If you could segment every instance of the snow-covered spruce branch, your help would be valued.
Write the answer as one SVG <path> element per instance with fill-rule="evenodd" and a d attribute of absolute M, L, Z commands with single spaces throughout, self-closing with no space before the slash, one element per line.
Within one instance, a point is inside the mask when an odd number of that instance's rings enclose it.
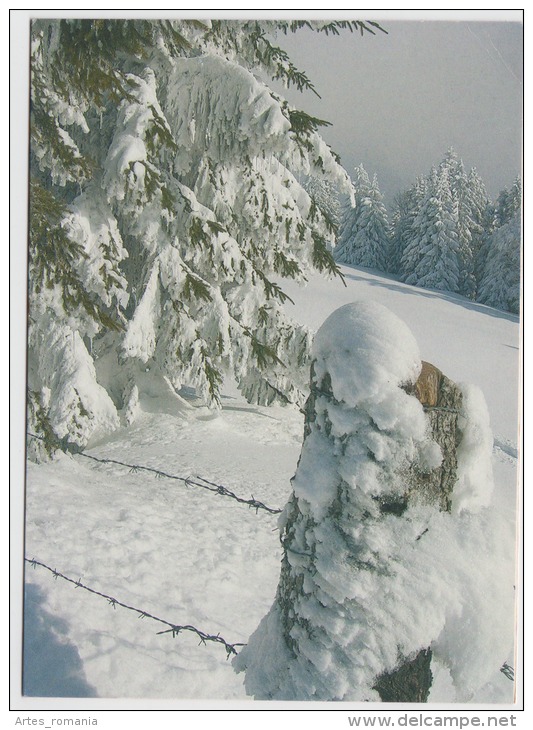
<path fill-rule="evenodd" d="M 242 643 L 237 643 L 231 644 L 218 634 L 214 635 L 202 631 L 191 625 L 179 625 L 160 618 L 138 608 L 126 604 L 111 596 L 91 588 L 83 584 L 80 579 L 76 580 L 64 575 L 53 568 L 35 559 L 31 559 L 25 558 L 25 561 L 32 565 L 34 569 L 38 566 L 50 571 L 53 575 L 55 579 L 60 578 L 72 584 L 77 588 L 81 588 L 95 595 L 105 598 L 114 609 L 118 606 L 136 613 L 140 619 L 149 618 L 157 622 L 168 626 L 170 628 L 156 633 L 161 634 L 172 633 L 173 637 L 177 636 L 183 631 L 194 633 L 200 640 L 200 644 L 205 644 L 209 641 L 215 643 L 223 645 L 226 651 L 228 657 L 237 654 L 237 647 L 246 646 Z"/>
<path fill-rule="evenodd" d="M 311 334 L 283 311 L 283 280 L 305 281 L 312 272 L 340 275 L 331 253 L 336 237 L 327 211 L 306 193 L 300 180 L 312 175 L 352 198 L 352 184 L 340 161 L 318 133 L 326 122 L 292 106 L 269 87 L 268 78 L 313 91 L 312 83 L 269 38 L 299 28 L 282 21 L 214 21 L 207 24 L 153 21 L 37 19 L 32 23 L 31 208 L 29 259 L 29 417 L 32 431 L 81 447 L 120 428 L 122 412 L 130 425 L 138 414 L 137 400 L 145 385 L 165 379 L 177 390 L 184 384 L 194 387 L 206 404 L 219 408 L 223 378 L 232 376 L 247 401 L 267 406 L 276 400 L 299 403 L 307 388 L 306 371 Z M 334 21 L 311 28 L 329 35 L 356 30 L 373 33 L 377 26 Z M 98 381 L 97 364 L 119 362 L 107 384 Z"/>
<path fill-rule="evenodd" d="M 261 508 L 271 514 L 279 514 L 282 510 L 278 508 L 269 507 L 252 496 L 249 500 L 241 497 L 222 485 L 217 484 L 199 476 L 191 477 L 183 477 L 178 475 L 170 474 L 159 469 L 142 465 L 131 464 L 118 460 L 107 458 L 97 457 L 84 452 L 78 452 L 77 456 L 83 457 L 104 464 L 113 464 L 127 468 L 132 472 L 144 471 L 155 474 L 159 478 L 166 478 L 176 480 L 181 482 L 188 486 L 195 486 L 223 496 L 229 497 L 242 504 L 245 504 L 257 511 Z M 28 436 L 42 441 L 44 438 L 29 432 Z"/>

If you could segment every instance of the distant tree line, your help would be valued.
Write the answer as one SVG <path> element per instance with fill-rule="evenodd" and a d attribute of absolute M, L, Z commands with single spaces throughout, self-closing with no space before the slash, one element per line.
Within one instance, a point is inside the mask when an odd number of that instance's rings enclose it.
<path fill-rule="evenodd" d="M 502 190 L 494 203 L 489 199 L 483 182 L 474 167 L 467 173 L 461 160 L 451 148 L 440 163 L 431 169 L 427 176 L 419 177 L 411 188 L 396 195 L 390 220 L 376 178 L 371 181 L 362 164 L 356 168 L 353 181 L 355 189 L 355 207 L 347 203 L 341 214 L 335 256 L 337 262 L 377 269 L 395 275 L 407 284 L 462 294 L 472 300 L 515 313 L 519 313 L 520 301 L 521 203 L 522 197 L 521 181 L 518 177 L 509 188 Z"/>

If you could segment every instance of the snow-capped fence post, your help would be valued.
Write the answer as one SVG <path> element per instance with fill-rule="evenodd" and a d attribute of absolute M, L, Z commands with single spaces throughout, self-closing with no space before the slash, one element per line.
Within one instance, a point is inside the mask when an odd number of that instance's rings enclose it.
<path fill-rule="evenodd" d="M 245 671 L 245 690 L 257 699 L 426 702 L 431 688 L 433 643 L 441 636 L 449 618 L 460 613 L 454 563 L 465 546 L 459 545 L 452 558 L 442 553 L 448 539 L 453 552 L 456 535 L 450 527 L 452 500 L 466 509 L 485 504 L 492 487 L 490 428 L 483 398 L 477 390 L 455 385 L 436 368 L 420 360 L 417 343 L 405 324 L 381 305 L 362 301 L 341 307 L 326 320 L 314 341 L 310 395 L 305 408 L 304 440 L 290 498 L 280 517 L 280 533 L 283 550 L 280 577 L 274 603 L 233 664 L 237 671 Z"/>

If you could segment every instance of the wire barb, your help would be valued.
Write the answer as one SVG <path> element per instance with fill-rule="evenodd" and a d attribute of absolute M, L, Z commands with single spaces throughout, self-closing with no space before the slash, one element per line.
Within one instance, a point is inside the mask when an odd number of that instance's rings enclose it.
<path fill-rule="evenodd" d="M 143 465 L 135 465 L 109 458 L 97 457 L 80 450 L 76 455 L 96 462 L 102 464 L 111 464 L 121 466 L 128 469 L 132 473 L 137 473 L 143 471 L 155 474 L 156 478 L 165 478 L 180 481 L 187 487 L 193 486 L 208 490 L 214 493 L 231 498 L 241 504 L 246 504 L 256 509 L 256 514 L 261 509 L 271 514 L 279 514 L 282 510 L 278 508 L 272 508 L 253 498 L 247 499 L 238 496 L 226 487 L 220 485 L 198 476 L 194 477 L 191 476 L 185 477 L 168 473 L 161 470 Z M 38 440 L 44 440 L 43 438 L 35 434 L 28 432 L 27 435 Z"/>
<path fill-rule="evenodd" d="M 206 645 L 207 641 L 223 645 L 228 656 L 232 654 L 237 654 L 237 647 L 242 647 L 246 645 L 242 643 L 229 643 L 217 633 L 216 635 L 212 635 L 198 629 L 191 625 L 177 625 L 153 615 L 141 609 L 126 604 L 113 597 L 84 585 L 80 579 L 74 580 L 43 563 L 35 559 L 24 558 L 34 569 L 39 566 L 51 572 L 55 579 L 60 578 L 72 584 L 77 588 L 81 588 L 93 594 L 104 598 L 115 610 L 117 606 L 137 613 L 139 618 L 149 618 L 156 622 L 166 625 L 170 628 L 157 632 L 157 635 L 171 633 L 174 638 L 179 636 L 180 632 L 187 631 L 196 634 L 200 640 L 199 644 Z"/>

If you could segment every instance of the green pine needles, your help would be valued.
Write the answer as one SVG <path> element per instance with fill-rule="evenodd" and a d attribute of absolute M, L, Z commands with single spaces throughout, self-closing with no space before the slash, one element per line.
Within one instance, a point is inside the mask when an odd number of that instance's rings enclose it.
<path fill-rule="evenodd" d="M 303 22 L 63 19 L 33 21 L 31 31 L 31 106 L 29 280 L 29 352 L 30 428 L 47 439 L 77 448 L 135 418 L 149 379 L 162 381 L 175 392 L 188 385 L 210 406 L 219 407 L 224 379 L 231 376 L 249 401 L 301 403 L 305 395 L 311 334 L 288 316 L 291 300 L 282 289 L 284 278 L 303 282 L 314 269 L 332 277 L 340 274 L 331 252 L 335 239 L 335 223 L 321 199 L 306 193 L 298 180 L 310 174 L 327 181 L 342 193 L 351 194 L 350 179 L 318 132 L 329 123 L 291 107 L 260 80 L 257 74 L 316 92 L 310 79 L 296 68 L 275 37 L 302 29 L 334 35 L 344 31 L 374 32 L 380 27 L 370 22 L 307 23 Z"/>

